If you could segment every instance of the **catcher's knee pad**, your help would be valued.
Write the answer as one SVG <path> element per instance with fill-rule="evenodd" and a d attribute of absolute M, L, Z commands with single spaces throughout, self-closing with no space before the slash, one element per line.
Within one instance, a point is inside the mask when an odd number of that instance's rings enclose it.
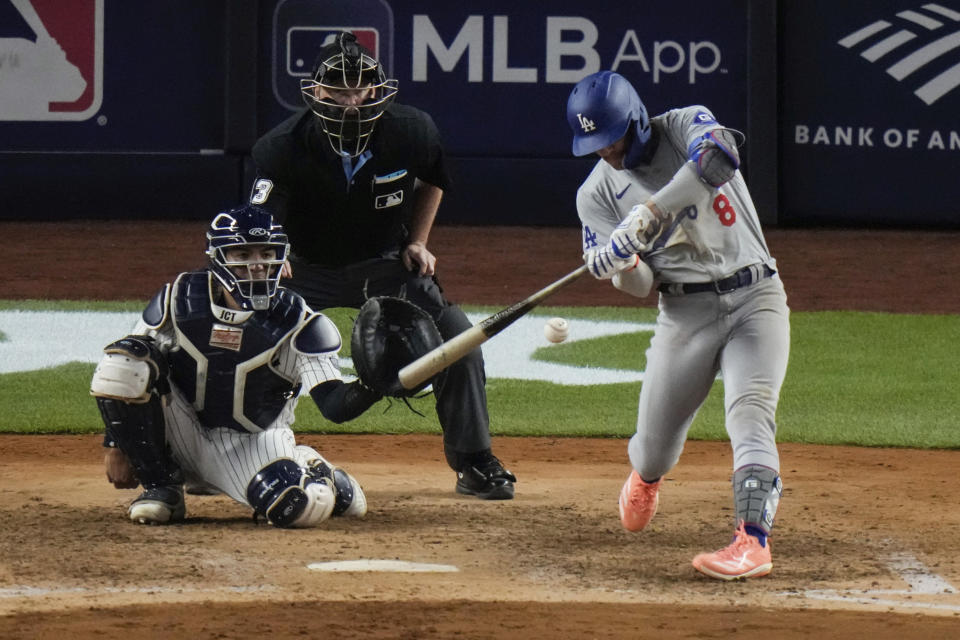
<path fill-rule="evenodd" d="M 257 514 L 265 516 L 270 523 L 278 527 L 309 527 L 328 519 L 334 510 L 335 496 L 333 489 L 325 483 L 315 481 L 294 460 L 283 458 L 274 461 L 262 468 L 249 483 L 247 489 L 247 500 Z"/>
<path fill-rule="evenodd" d="M 740 521 L 758 526 L 768 535 L 771 531 L 782 491 L 782 484 L 781 479 L 777 471 L 771 468 L 759 465 L 746 465 L 734 471 L 733 486 L 736 519 Z"/>
<path fill-rule="evenodd" d="M 91 383 L 90 393 L 97 398 L 112 398 L 131 403 L 147 403 L 155 389 L 162 395 L 169 391 L 167 379 L 168 365 L 165 357 L 151 337 L 132 335 L 111 344 L 104 348 L 104 354 L 94 373 Z"/>

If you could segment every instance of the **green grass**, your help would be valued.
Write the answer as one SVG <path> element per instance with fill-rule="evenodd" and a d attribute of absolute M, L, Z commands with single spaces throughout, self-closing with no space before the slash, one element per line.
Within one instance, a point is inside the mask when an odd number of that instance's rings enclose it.
<path fill-rule="evenodd" d="M 613 369 L 636 370 L 643 371 L 646 365 L 646 353 L 652 333 L 635 333 L 622 335 L 601 337 L 586 341 L 580 341 L 539 348 L 533 356 L 539 360 L 564 364 L 594 362 L 598 353 L 603 354 L 602 365 Z"/>
<path fill-rule="evenodd" d="M 790 362 L 778 412 L 779 442 L 790 442 L 931 448 L 960 448 L 960 372 L 959 315 L 907 315 L 849 312 L 793 313 Z M 545 382 L 490 379 L 486 388 L 494 435 L 626 437 L 634 432 L 639 383 L 590 386 L 561 386 Z M 49 433 L 94 433 L 103 430 L 95 403 L 87 391 L 94 364 L 72 363 L 52 369 L 0 375 L 0 432 Z M 408 410 L 401 401 L 382 401 L 358 419 L 343 425 L 327 425 L 309 398 L 302 398 L 296 414 L 298 432 L 376 433 L 439 432 L 431 395 L 410 401 L 423 417 Z M 641 370 L 651 334 L 642 332 L 567 343 L 537 350 L 535 358 L 569 364 Z M 571 308 L 545 307 L 535 312 L 542 316 L 650 322 L 656 317 L 653 309 Z M 689 433 L 692 439 L 724 439 L 722 381 L 717 381 Z M 0 309 L 137 311 L 142 303 L 0 301 Z M 349 331 L 355 310 L 340 309 L 329 311 L 345 338 L 343 354 L 349 356 Z M 496 310 L 488 307 L 467 307 L 483 314 Z"/>
<path fill-rule="evenodd" d="M 34 371 L 0 375 L 0 405 L 4 408 L 0 418 L 0 432 L 43 433 L 88 433 L 102 431 L 102 425 L 96 403 L 88 394 L 89 387 L 94 365 L 85 363 L 71 363 L 57 367 Z"/>
<path fill-rule="evenodd" d="M 957 365 L 960 348 L 956 339 L 960 332 L 960 316 L 934 315 L 899 315 L 874 313 L 822 312 L 824 313 L 793 313 L 791 361 L 782 393 L 778 420 L 781 440 L 835 444 L 947 447 L 960 447 L 960 369 Z"/>
<path fill-rule="evenodd" d="M 101 301 L 45 300 L 0 300 L 0 311 L 12 310 L 29 311 L 128 311 L 137 312 L 142 311 L 145 305 L 145 301 Z"/>

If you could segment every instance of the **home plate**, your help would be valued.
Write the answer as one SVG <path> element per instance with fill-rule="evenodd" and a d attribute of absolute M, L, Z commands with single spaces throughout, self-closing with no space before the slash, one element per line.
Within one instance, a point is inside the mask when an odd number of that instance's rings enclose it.
<path fill-rule="evenodd" d="M 396 560 L 363 559 L 357 560 L 311 563 L 306 566 L 311 570 L 333 572 L 458 572 L 459 568 L 453 565 L 420 563 Z"/>

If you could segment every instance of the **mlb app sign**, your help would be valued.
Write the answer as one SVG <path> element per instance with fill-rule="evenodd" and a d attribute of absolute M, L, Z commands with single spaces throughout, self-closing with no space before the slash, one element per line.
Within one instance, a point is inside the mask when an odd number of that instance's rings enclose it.
<path fill-rule="evenodd" d="M 0 0 L 0 121 L 80 121 L 89 119 L 99 111 L 102 99 L 103 57 L 103 0 Z"/>
<path fill-rule="evenodd" d="M 393 13 L 389 4 L 384 0 L 280 0 L 274 12 L 272 29 L 273 51 L 272 78 L 274 95 L 279 103 L 288 109 L 295 110 L 305 106 L 300 93 L 300 80 L 309 77 L 320 48 L 333 42 L 337 34 L 344 31 L 353 33 L 357 37 L 357 41 L 377 58 L 389 73 L 392 68 Z"/>

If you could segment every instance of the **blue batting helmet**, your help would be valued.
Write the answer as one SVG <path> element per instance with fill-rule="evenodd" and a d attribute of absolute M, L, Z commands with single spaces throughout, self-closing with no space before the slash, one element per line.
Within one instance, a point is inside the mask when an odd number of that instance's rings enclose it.
<path fill-rule="evenodd" d="M 270 213 L 256 206 L 249 205 L 219 213 L 213 220 L 207 232 L 207 254 L 210 260 L 210 270 L 244 310 L 263 310 L 269 308 L 271 299 L 276 295 L 282 266 L 286 260 L 289 249 L 288 238 L 281 225 L 275 221 Z M 275 250 L 271 259 L 239 259 L 234 255 L 227 255 L 234 249 L 243 249 L 252 245 L 257 245 Z M 264 265 L 266 274 L 258 277 L 251 268 L 255 265 Z"/>
<path fill-rule="evenodd" d="M 631 122 L 636 122 L 636 138 L 632 144 L 642 147 L 650 137 L 650 126 L 647 111 L 631 83 L 620 74 L 610 71 L 602 71 L 586 76 L 573 89 L 567 101 L 567 121 L 573 133 L 572 153 L 576 156 L 585 156 L 612 144 L 627 134 Z"/>

